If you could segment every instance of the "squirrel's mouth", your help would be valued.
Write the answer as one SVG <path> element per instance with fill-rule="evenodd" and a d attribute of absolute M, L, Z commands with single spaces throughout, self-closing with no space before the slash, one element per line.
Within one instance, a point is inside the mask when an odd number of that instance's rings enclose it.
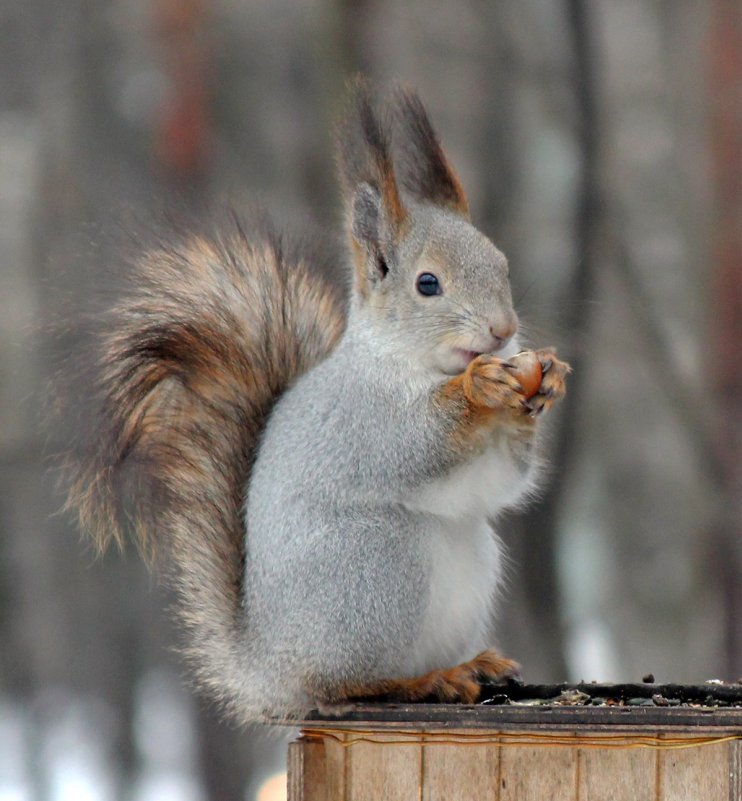
<path fill-rule="evenodd" d="M 516 354 L 519 349 L 518 337 L 514 336 L 503 342 L 493 342 L 485 348 L 478 350 L 456 347 L 451 348 L 448 352 L 451 365 L 456 373 L 464 371 L 473 360 L 480 356 L 488 354 L 495 354 L 502 359 L 506 359 Z"/>
<path fill-rule="evenodd" d="M 465 366 L 467 365 L 476 358 L 484 352 L 480 351 L 467 350 L 459 348 L 455 348 L 454 351 L 458 357 L 465 362 Z"/>
<path fill-rule="evenodd" d="M 483 353 L 483 351 L 468 350 L 461 348 L 453 348 L 450 369 L 445 371 L 453 374 L 457 374 L 464 371 L 471 362 Z"/>

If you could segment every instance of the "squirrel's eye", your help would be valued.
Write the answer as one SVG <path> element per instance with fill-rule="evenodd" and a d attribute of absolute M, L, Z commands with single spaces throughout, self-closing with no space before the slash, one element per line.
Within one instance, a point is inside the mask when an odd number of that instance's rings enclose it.
<path fill-rule="evenodd" d="M 419 293 L 424 296 L 432 296 L 442 294 L 442 289 L 437 277 L 431 273 L 422 273 L 417 277 L 416 286 Z"/>

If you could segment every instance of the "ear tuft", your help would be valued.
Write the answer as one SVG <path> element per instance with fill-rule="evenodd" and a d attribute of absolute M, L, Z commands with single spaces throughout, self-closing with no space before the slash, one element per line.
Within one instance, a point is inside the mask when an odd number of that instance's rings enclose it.
<path fill-rule="evenodd" d="M 402 147 L 402 181 L 405 188 L 413 195 L 420 199 L 452 210 L 468 218 L 469 208 L 465 193 L 458 177 L 448 161 L 420 98 L 415 91 L 399 89 L 396 93 L 396 106 L 397 117 L 404 133 Z"/>
<path fill-rule="evenodd" d="M 354 221 L 352 228 L 355 236 L 355 213 L 357 209 L 365 214 L 371 210 L 372 192 L 376 193 L 376 232 L 380 237 L 382 217 L 391 239 L 398 239 L 405 225 L 407 214 L 400 197 L 394 172 L 390 143 L 390 127 L 386 113 L 378 109 L 374 90 L 370 82 L 358 75 L 348 83 L 345 111 L 337 131 L 338 153 L 338 164 L 346 202 Z"/>

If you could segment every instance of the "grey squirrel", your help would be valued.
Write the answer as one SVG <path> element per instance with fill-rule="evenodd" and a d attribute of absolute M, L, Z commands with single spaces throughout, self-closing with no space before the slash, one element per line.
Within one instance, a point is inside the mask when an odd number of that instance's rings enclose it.
<path fill-rule="evenodd" d="M 190 235 L 151 250 L 138 260 L 131 289 L 107 315 L 94 387 L 99 403 L 90 452 L 73 461 L 69 503 L 101 549 L 130 527 L 144 556 L 165 561 L 176 589 L 189 657 L 198 682 L 238 721 L 301 717 L 311 708 L 336 709 L 353 702 L 370 700 L 475 702 L 482 680 L 500 681 L 517 673 L 518 665 L 487 647 L 501 572 L 501 548 L 490 521 L 529 494 L 537 478 L 539 414 L 563 395 L 567 367 L 550 348 L 534 352 L 543 374 L 536 393 L 528 399 L 518 378 L 518 318 L 513 310 L 506 258 L 470 223 L 467 199 L 415 92 L 398 91 L 384 116 L 368 83 L 353 82 L 337 141 L 354 283 L 348 308 L 302 254 L 288 255 L 275 238 L 234 225 L 217 236 Z"/>

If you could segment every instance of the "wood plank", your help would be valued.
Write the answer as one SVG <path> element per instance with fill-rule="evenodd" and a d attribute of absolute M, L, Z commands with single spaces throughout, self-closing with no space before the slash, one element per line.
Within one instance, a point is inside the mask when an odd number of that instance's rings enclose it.
<path fill-rule="evenodd" d="M 326 783 L 324 801 L 346 801 L 346 778 L 348 751 L 343 744 L 347 738 L 346 734 L 339 735 L 340 742 L 334 739 L 325 739 L 325 779 Z"/>
<path fill-rule="evenodd" d="M 422 783 L 422 801 L 497 801 L 499 749 L 496 745 L 434 744 L 423 746 Z M 452 735 L 456 732 L 446 732 Z"/>
<path fill-rule="evenodd" d="M 328 782 L 326 758 L 326 746 L 324 742 L 317 740 L 306 742 L 303 747 L 304 755 L 303 795 L 301 801 L 329 801 L 328 794 Z"/>
<path fill-rule="evenodd" d="M 303 783 L 304 779 L 304 745 L 300 738 L 289 742 L 289 749 L 286 757 L 287 783 L 286 791 L 287 795 L 287 801 L 304 801 Z"/>
<path fill-rule="evenodd" d="M 436 742 L 436 734 L 465 737 L 471 729 L 418 729 L 419 742 L 405 740 L 405 735 L 378 728 L 372 735 L 375 742 L 363 742 L 364 734 L 327 729 L 326 736 L 313 736 L 309 731 L 289 748 L 289 801 L 470 801 L 542 801 L 742 801 L 742 741 L 664 750 L 638 748 L 592 748 L 571 743 L 580 734 L 601 737 L 597 731 L 551 732 L 569 741 L 567 745 L 554 744 L 539 746 L 514 744 L 513 734 L 488 733 L 496 742 Z M 540 737 L 548 733 L 541 727 L 520 732 Z M 657 735 L 649 727 L 642 733 L 635 727 L 631 734 Z M 663 736 L 677 738 L 679 732 Z M 407 726 L 408 733 L 416 727 Z"/>
<path fill-rule="evenodd" d="M 498 801 L 570 801 L 576 801 L 577 750 L 566 746 L 550 747 L 535 747 L 504 745 L 500 750 L 499 791 Z"/>
<path fill-rule="evenodd" d="M 740 801 L 742 798 L 742 741 L 739 740 L 729 743 L 729 766 L 730 784 L 729 801 Z"/>
<path fill-rule="evenodd" d="M 304 779 L 304 753 L 305 743 L 302 738 L 297 738 L 289 743 L 287 757 L 287 801 L 305 801 L 305 795 L 303 791 Z"/>
<path fill-rule="evenodd" d="M 729 765 L 730 761 L 729 742 L 716 745 L 694 747 L 680 750 L 661 751 L 659 764 L 657 801 L 740 801 L 730 796 Z"/>
<path fill-rule="evenodd" d="M 601 748 L 599 749 L 580 749 L 579 756 L 578 798 L 582 801 L 655 801 L 658 752 L 649 749 L 633 748 Z"/>
<path fill-rule="evenodd" d="M 288 759 L 288 801 L 344 801 L 345 750 L 342 745 L 332 738 L 323 739 L 307 737 L 301 737 L 289 744 Z"/>
<path fill-rule="evenodd" d="M 595 706 L 574 707 L 505 705 L 501 706 L 428 704 L 408 705 L 376 704 L 355 707 L 345 715 L 334 718 L 323 717 L 315 711 L 299 724 L 306 728 L 407 729 L 411 728 L 518 730 L 532 728 L 546 730 L 584 728 L 594 731 L 604 728 L 614 733 L 621 728 L 626 730 L 651 728 L 653 732 L 664 730 L 691 733 L 701 736 L 707 731 L 720 734 L 738 732 L 742 727 L 742 707 L 698 708 L 691 707 Z"/>
<path fill-rule="evenodd" d="M 397 736 L 378 734 L 373 738 L 382 742 L 373 743 L 357 742 L 346 750 L 346 781 L 344 801 L 370 801 L 378 799 L 385 801 L 418 801 L 420 794 L 422 771 L 422 746 L 417 744 L 387 744 L 388 740 L 399 741 Z"/>

